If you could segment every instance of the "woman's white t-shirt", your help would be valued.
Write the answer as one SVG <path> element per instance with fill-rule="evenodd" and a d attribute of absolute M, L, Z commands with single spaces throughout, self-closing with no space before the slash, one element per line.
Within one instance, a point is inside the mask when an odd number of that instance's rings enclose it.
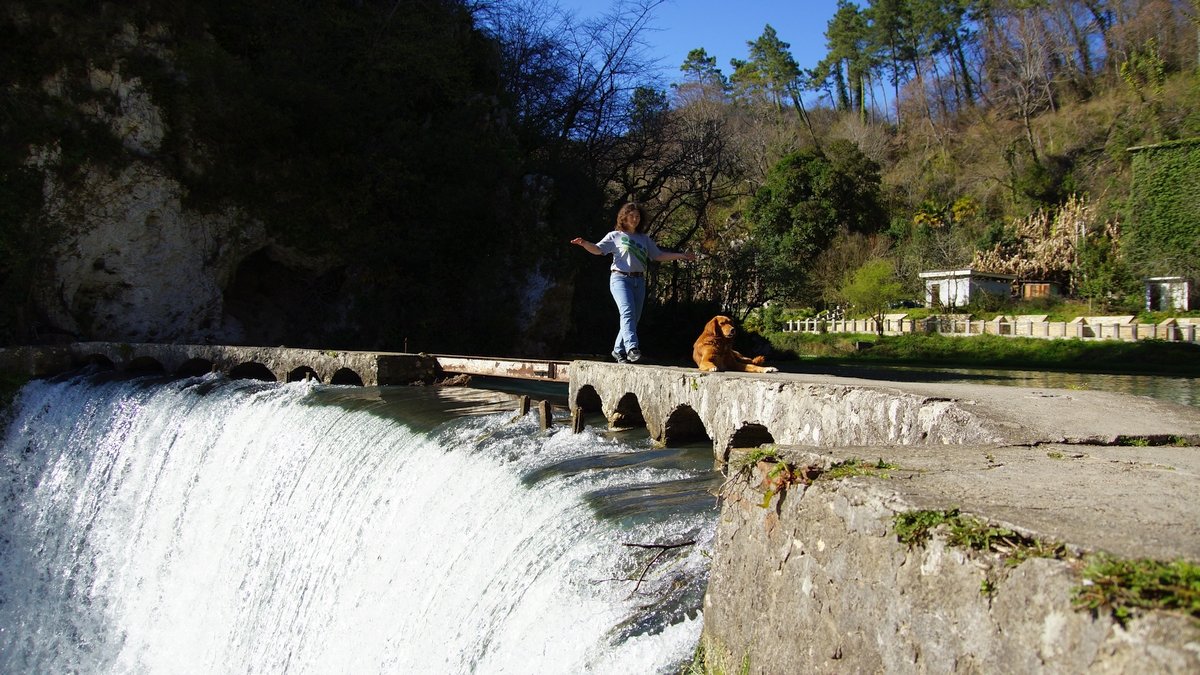
<path fill-rule="evenodd" d="M 646 272 L 649 262 L 661 256 L 661 251 L 656 244 L 649 236 L 639 233 L 630 234 L 619 230 L 615 230 L 610 232 L 596 244 L 603 254 L 613 254 L 612 270 L 623 272 Z"/>

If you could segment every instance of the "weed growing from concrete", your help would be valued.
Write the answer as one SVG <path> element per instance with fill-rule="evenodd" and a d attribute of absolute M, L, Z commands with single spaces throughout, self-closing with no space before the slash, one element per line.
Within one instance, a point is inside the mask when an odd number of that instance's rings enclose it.
<path fill-rule="evenodd" d="M 980 588 L 980 594 L 986 597 L 994 597 L 997 591 L 996 583 L 991 577 L 986 577 L 981 581 Z"/>
<path fill-rule="evenodd" d="M 764 462 L 771 464 L 765 471 L 762 483 L 764 494 L 760 507 L 768 508 L 772 499 L 776 494 L 784 492 L 793 484 L 809 485 L 819 476 L 820 470 L 815 466 L 798 467 L 782 459 L 774 445 L 764 445 L 749 451 L 729 463 L 734 470 L 719 492 L 723 493 L 726 486 L 738 479 L 749 479 L 758 465 Z"/>
<path fill-rule="evenodd" d="M 1085 608 L 1095 613 L 1107 607 L 1115 620 L 1124 626 L 1130 619 L 1135 609 L 1183 611 L 1200 620 L 1200 565 L 1183 560 L 1164 562 L 1144 559 L 1124 560 L 1102 554 L 1087 556 L 1087 563 L 1082 571 L 1083 583 L 1076 589 L 1074 601 L 1077 607 Z"/>
<path fill-rule="evenodd" d="M 735 462 L 731 462 L 737 471 L 753 467 L 760 461 L 779 461 L 778 449 L 773 445 L 765 445 L 752 449 L 739 457 Z"/>
<path fill-rule="evenodd" d="M 958 516 L 958 509 L 948 511 L 926 510 L 899 513 L 894 517 L 893 528 L 898 540 L 910 549 L 926 543 L 930 537 L 933 530 L 947 522 L 950 518 Z"/>
<path fill-rule="evenodd" d="M 746 652 L 735 670 L 732 663 L 727 663 L 725 659 L 720 658 L 720 649 L 710 644 L 711 640 L 706 637 L 702 636 L 691 661 L 683 666 L 680 671 L 680 675 L 731 675 L 735 673 L 739 675 L 747 675 L 750 671 L 750 655 Z"/>
<path fill-rule="evenodd" d="M 1008 528 L 998 527 L 951 509 L 914 511 L 897 514 L 894 519 L 894 530 L 897 540 L 911 548 L 925 544 L 938 528 L 946 528 L 949 545 L 980 551 L 988 551 L 1002 556 L 1006 566 L 1014 567 L 1031 558 L 1045 558 L 1080 561 L 1076 568 L 1083 580 L 1074 590 L 1073 602 L 1077 608 L 1090 610 L 1094 615 L 1106 607 L 1117 622 L 1124 626 L 1137 610 L 1164 610 L 1183 611 L 1200 621 L 1200 565 L 1184 560 L 1166 562 L 1144 559 L 1121 559 L 1101 553 L 1080 556 L 1070 553 L 1063 544 L 1039 540 L 1021 535 Z M 990 574 L 981 582 L 980 593 L 991 598 L 997 591 L 996 583 Z"/>
<path fill-rule="evenodd" d="M 1015 566 L 1028 559 L 1037 557 L 1062 559 L 1068 556 L 1064 546 L 1024 536 L 1008 528 L 994 526 L 976 518 L 961 514 L 957 509 L 945 510 L 914 511 L 897 514 L 894 520 L 894 530 L 899 541 L 911 548 L 926 543 L 935 529 L 944 526 L 948 529 L 947 538 L 950 545 L 980 551 L 987 551 L 1003 555 L 1007 566 Z"/>
<path fill-rule="evenodd" d="M 1161 446 L 1182 447 L 1186 447 L 1198 444 L 1198 440 L 1194 437 L 1171 435 L 1162 435 L 1160 436 L 1118 436 L 1112 444 L 1117 446 L 1132 447 L 1157 447 Z"/>
<path fill-rule="evenodd" d="M 888 470 L 898 470 L 898 465 L 885 462 L 880 458 L 875 464 L 852 458 L 835 464 L 818 476 L 818 480 L 833 480 L 855 476 L 867 476 L 883 478 L 889 478 Z"/>

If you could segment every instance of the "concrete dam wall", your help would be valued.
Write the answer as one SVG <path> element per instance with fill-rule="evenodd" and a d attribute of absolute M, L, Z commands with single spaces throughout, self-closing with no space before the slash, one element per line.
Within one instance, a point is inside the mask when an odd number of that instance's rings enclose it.
<path fill-rule="evenodd" d="M 950 384 L 902 383 L 790 374 L 701 373 L 690 369 L 575 362 L 571 371 L 570 402 L 577 408 L 601 412 L 613 426 L 645 425 L 650 436 L 663 443 L 707 437 L 727 475 L 707 596 L 701 659 L 709 672 L 796 673 L 892 672 L 1200 673 L 1200 622 L 1183 611 L 1156 609 L 1122 611 L 1101 602 L 1092 610 L 1085 601 L 1098 583 L 1088 576 L 1089 565 L 1108 559 L 1145 564 L 1200 561 L 1200 409 L 1103 392 Z M 931 522 L 922 537 L 905 537 L 909 523 Z"/>
<path fill-rule="evenodd" d="M 1200 562 L 1200 409 L 1104 392 L 952 384 L 902 383 L 801 374 L 701 373 L 695 369 L 576 361 L 569 364 L 491 363 L 486 368 L 568 381 L 572 412 L 600 413 L 611 427 L 642 427 L 661 444 L 707 439 L 727 477 L 720 491 L 721 511 L 705 605 L 701 660 L 710 671 L 766 673 L 923 672 L 1200 673 L 1200 625 L 1192 609 L 1119 607 L 1107 601 L 1122 591 L 1088 572 L 1096 561 L 1108 559 L 1139 565 Z M 425 355 L 241 347 L 93 343 L 58 347 L 0 350 L 0 370 L 44 377 L 91 362 L 124 370 L 195 374 L 217 369 L 235 376 L 282 381 L 315 378 L 324 382 L 367 385 L 429 381 L 442 371 L 463 367 Z"/>

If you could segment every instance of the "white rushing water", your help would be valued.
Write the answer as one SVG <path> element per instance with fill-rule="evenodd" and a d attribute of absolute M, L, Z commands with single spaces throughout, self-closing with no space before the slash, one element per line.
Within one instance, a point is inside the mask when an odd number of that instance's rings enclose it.
<path fill-rule="evenodd" d="M 539 431 L 534 415 L 512 422 L 513 413 L 468 400 L 447 404 L 433 388 L 414 388 L 389 401 L 388 391 L 239 381 L 210 376 L 176 381 L 72 379 L 28 384 L 14 405 L 0 455 L 0 672 L 80 673 L 648 673 L 673 671 L 689 658 L 700 633 L 699 605 L 716 511 L 658 504 L 638 490 L 706 481 L 705 472 L 690 465 L 638 460 L 653 453 L 648 443 L 631 445 L 597 432 Z M 644 570 L 652 551 L 621 545 L 630 542 L 672 543 L 696 539 Z"/>

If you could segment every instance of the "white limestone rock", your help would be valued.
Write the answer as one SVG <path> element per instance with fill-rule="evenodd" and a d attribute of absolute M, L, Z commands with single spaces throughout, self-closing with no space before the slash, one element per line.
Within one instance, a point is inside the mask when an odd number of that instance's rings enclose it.
<path fill-rule="evenodd" d="M 53 256 L 52 283 L 41 303 L 56 326 L 92 339 L 135 341 L 192 340 L 238 340 L 237 324 L 224 319 L 223 291 L 242 259 L 268 244 L 264 227 L 231 206 L 207 215 L 183 208 L 184 187 L 153 165 L 137 161 L 115 174 L 86 169 L 83 180 L 68 187 L 57 184 L 47 172 L 47 219 L 63 224 L 66 234 Z"/>

